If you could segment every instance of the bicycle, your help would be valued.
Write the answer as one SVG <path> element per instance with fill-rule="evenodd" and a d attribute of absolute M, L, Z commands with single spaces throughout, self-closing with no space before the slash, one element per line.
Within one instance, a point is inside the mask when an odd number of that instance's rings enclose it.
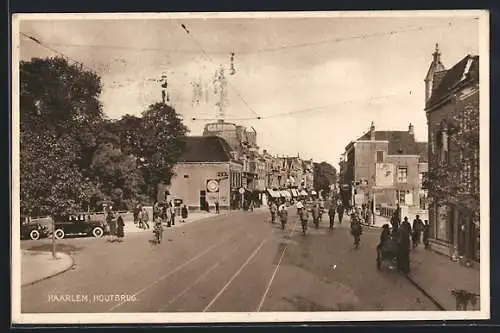
<path fill-rule="evenodd" d="M 160 244 L 162 239 L 163 229 L 163 228 L 161 224 L 156 224 L 153 230 L 154 238 L 153 240 L 156 244 Z"/>

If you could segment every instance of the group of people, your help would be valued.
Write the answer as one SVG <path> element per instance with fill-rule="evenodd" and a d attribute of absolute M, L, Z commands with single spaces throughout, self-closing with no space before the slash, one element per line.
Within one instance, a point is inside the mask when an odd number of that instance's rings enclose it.
<path fill-rule="evenodd" d="M 108 237 L 109 235 L 108 241 L 115 242 L 115 241 L 122 242 L 124 237 L 124 228 L 125 224 L 122 215 L 114 212 L 112 206 L 108 206 L 105 210 L 105 219 L 109 230 Z"/>
<path fill-rule="evenodd" d="M 278 217 L 279 219 L 281 224 L 281 228 L 284 229 L 287 223 L 288 218 L 288 214 L 285 203 L 281 203 L 278 207 L 278 205 L 276 201 L 271 201 L 270 203 L 270 207 L 269 207 L 271 215 L 271 223 L 275 223 Z"/>
<path fill-rule="evenodd" d="M 330 231 L 333 231 L 335 216 L 338 215 L 338 220 L 340 225 L 342 223 L 345 210 L 345 208 L 341 200 L 339 200 L 333 199 L 330 204 L 330 206 L 328 210 L 329 220 L 329 227 Z"/>
<path fill-rule="evenodd" d="M 423 236 L 423 242 L 426 249 L 429 248 L 429 225 L 426 219 L 424 223 L 417 214 L 412 226 L 406 216 L 400 224 L 399 211 L 397 210 L 391 218 L 391 222 L 392 228 L 387 224 L 384 225 L 380 236 L 380 242 L 377 249 L 384 247 L 389 242 L 393 241 L 396 245 L 396 250 L 397 268 L 402 272 L 406 274 L 410 273 L 410 255 L 411 249 L 415 249 L 420 245 L 422 236 Z"/>
<path fill-rule="evenodd" d="M 323 204 L 319 202 L 307 203 L 303 200 L 298 200 L 294 203 L 297 210 L 297 214 L 300 220 L 302 225 L 303 233 L 305 234 L 310 216 L 311 216 L 314 224 L 318 228 L 324 212 L 324 208 Z M 288 217 L 288 212 L 286 208 L 286 202 L 272 201 L 269 203 L 269 207 L 271 215 L 271 223 L 275 223 L 279 219 L 281 224 L 281 228 L 284 229 L 287 223 Z"/>

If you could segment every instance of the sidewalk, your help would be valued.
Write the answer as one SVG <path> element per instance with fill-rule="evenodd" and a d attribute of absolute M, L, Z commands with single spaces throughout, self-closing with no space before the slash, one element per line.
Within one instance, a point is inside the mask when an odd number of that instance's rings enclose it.
<path fill-rule="evenodd" d="M 65 253 L 57 252 L 56 255 L 57 259 L 54 259 L 51 252 L 43 251 L 22 251 L 21 284 L 24 288 L 24 286 L 33 284 L 63 273 L 69 270 L 74 264 L 73 259 L 71 256 Z"/>
<path fill-rule="evenodd" d="M 217 216 L 223 216 L 228 214 L 228 211 L 223 211 L 219 214 L 215 214 L 215 212 L 209 212 L 203 211 L 199 212 L 193 212 L 189 214 L 187 219 L 183 223 L 181 218 L 176 216 L 175 224 L 168 229 L 172 229 L 176 228 L 181 227 L 189 223 Z M 137 226 L 139 225 L 134 224 L 133 220 L 125 220 L 125 234 L 130 233 L 151 232 L 151 229 L 142 229 Z M 152 227 L 152 223 L 153 222 L 149 221 L 150 228 Z M 163 226 L 166 227 L 167 224 L 163 222 Z"/>
<path fill-rule="evenodd" d="M 373 224 L 369 224 L 363 223 L 363 225 L 376 228 L 383 228 L 381 227 L 385 224 L 389 224 L 390 226 L 390 220 L 382 216 L 376 215 L 375 216 L 375 223 Z"/>
<path fill-rule="evenodd" d="M 465 267 L 457 262 L 452 261 L 448 258 L 432 251 L 423 249 L 423 247 L 419 247 L 416 251 L 411 251 L 410 255 L 411 261 L 411 271 L 407 278 L 415 284 L 418 288 L 422 290 L 443 308 L 448 311 L 456 311 L 456 298 L 452 294 L 452 290 L 457 289 L 461 289 L 471 293 L 479 294 L 480 290 L 480 275 L 478 269 Z M 473 305 L 469 304 L 466 310 L 479 310 L 480 306 L 478 297 L 477 304 Z"/>

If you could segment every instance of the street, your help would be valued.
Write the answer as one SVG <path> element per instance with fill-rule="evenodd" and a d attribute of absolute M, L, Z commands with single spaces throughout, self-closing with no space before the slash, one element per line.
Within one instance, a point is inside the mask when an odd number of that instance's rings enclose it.
<path fill-rule="evenodd" d="M 187 224 L 180 228 L 165 230 L 162 244 L 151 243 L 152 233 L 126 233 L 124 242 L 108 242 L 106 238 L 68 238 L 59 242 L 58 251 L 71 252 L 75 260 L 75 268 L 63 274 L 31 286 L 22 287 L 22 313 L 63 312 L 197 312 L 318 311 L 437 310 L 434 304 L 428 299 L 404 277 L 395 272 L 377 271 L 375 261 L 379 229 L 364 228 L 360 249 L 354 250 L 346 219 L 341 226 L 337 221 L 333 233 L 328 230 L 328 217 L 324 215 L 319 230 L 310 223 L 307 235 L 303 237 L 294 207 L 290 208 L 287 229 L 282 231 L 277 224 L 270 224 L 270 213 L 266 209 L 252 212 L 240 211 Z M 29 250 L 50 250 L 50 239 L 34 241 L 24 241 L 21 248 Z M 119 299 L 106 298 L 106 295 L 120 295 Z"/>

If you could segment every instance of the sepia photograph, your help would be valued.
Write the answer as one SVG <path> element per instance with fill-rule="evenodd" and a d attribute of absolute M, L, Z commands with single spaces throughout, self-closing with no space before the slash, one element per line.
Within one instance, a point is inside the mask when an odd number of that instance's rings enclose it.
<path fill-rule="evenodd" d="M 314 322 L 490 319 L 489 196 L 489 12 L 476 10 L 424 11 L 53 14 L 15 14 L 12 18 L 12 142 L 11 298 L 13 324 Z"/>

